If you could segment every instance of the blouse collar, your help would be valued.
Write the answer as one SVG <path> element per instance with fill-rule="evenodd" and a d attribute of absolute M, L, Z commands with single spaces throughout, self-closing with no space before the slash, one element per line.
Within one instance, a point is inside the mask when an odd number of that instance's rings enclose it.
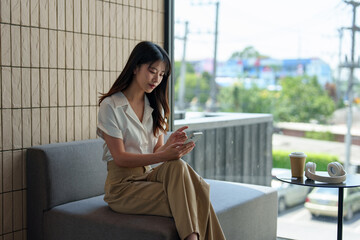
<path fill-rule="evenodd" d="M 120 107 L 126 107 L 125 113 L 126 112 L 133 118 L 138 120 L 139 121 L 137 117 L 133 116 L 135 115 L 135 112 L 133 111 L 129 102 L 125 95 L 120 91 L 111 96 L 113 100 L 115 108 Z M 145 101 L 145 105 L 143 118 L 142 122 L 144 123 L 145 122 L 150 118 L 153 111 L 153 109 L 150 105 L 150 103 L 145 93 L 144 99 Z"/>

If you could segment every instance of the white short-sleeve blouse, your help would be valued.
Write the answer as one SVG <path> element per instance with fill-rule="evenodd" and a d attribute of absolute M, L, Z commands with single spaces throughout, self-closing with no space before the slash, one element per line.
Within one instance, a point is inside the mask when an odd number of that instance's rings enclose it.
<path fill-rule="evenodd" d="M 121 91 L 106 98 L 101 102 L 98 115 L 97 135 L 103 139 L 103 133 L 116 138 L 120 138 L 123 140 L 126 152 L 137 153 L 139 154 L 152 153 L 158 141 L 158 136 L 155 137 L 153 133 L 153 124 L 152 113 L 153 109 L 150 104 L 145 94 L 145 103 L 143 121 L 141 122 L 130 105 L 126 97 Z M 114 160 L 105 142 L 103 148 L 104 149 L 103 158 L 104 161 Z"/>

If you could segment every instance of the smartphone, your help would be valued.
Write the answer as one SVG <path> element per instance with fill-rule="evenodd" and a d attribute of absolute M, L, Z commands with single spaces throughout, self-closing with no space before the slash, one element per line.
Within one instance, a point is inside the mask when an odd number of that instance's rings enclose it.
<path fill-rule="evenodd" d="M 194 142 L 194 143 L 200 139 L 203 134 L 202 132 L 195 132 L 193 133 L 192 133 L 184 143 L 185 144 L 189 143 L 190 142 Z"/>

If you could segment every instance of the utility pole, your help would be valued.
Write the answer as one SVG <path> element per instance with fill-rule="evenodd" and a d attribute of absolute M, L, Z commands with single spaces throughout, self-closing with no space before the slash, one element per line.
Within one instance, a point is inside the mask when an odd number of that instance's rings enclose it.
<path fill-rule="evenodd" d="M 216 82 L 217 66 L 217 55 L 218 35 L 218 28 L 219 8 L 219 1 L 215 1 L 217 2 L 212 2 L 204 3 L 192 4 L 195 5 L 207 5 L 214 4 L 215 6 L 215 22 L 214 41 L 214 50 L 212 76 L 210 84 L 210 91 L 209 95 L 210 99 L 210 103 L 209 110 L 212 111 L 216 111 L 217 109 L 216 105 L 217 99 L 216 100 L 217 92 Z"/>
<path fill-rule="evenodd" d="M 218 20 L 219 6 L 219 2 L 217 2 L 215 3 L 216 7 L 216 14 L 214 38 L 214 49 L 213 68 L 212 79 L 210 87 L 210 96 L 211 98 L 210 111 L 216 111 L 216 106 L 217 98 L 216 100 L 217 92 L 216 82 L 217 66 L 217 51 L 218 27 Z"/>
<path fill-rule="evenodd" d="M 179 98 L 179 100 L 178 104 L 179 110 L 184 110 L 185 108 L 185 84 L 186 66 L 186 49 L 188 30 L 188 21 L 186 21 L 185 24 L 185 30 L 184 37 L 182 38 L 176 38 L 182 40 L 183 40 L 183 52 L 181 64 L 180 75 Z"/>
<path fill-rule="evenodd" d="M 344 29 L 351 30 L 352 37 L 351 38 L 351 53 L 350 62 L 346 62 L 340 66 L 344 68 L 349 68 L 350 71 L 346 95 L 348 100 L 347 123 L 347 132 L 345 140 L 346 145 L 346 149 L 345 170 L 347 171 L 349 170 L 351 150 L 352 139 L 351 135 L 352 119 L 352 108 L 353 96 L 354 74 L 354 69 L 360 67 L 359 62 L 355 64 L 355 58 L 354 54 L 355 50 L 355 33 L 360 30 L 360 28 L 356 26 L 356 9 L 360 4 L 359 2 L 352 1 L 348 1 L 344 0 L 346 4 L 352 5 L 353 9 L 353 13 L 352 26 Z"/>
<path fill-rule="evenodd" d="M 336 81 L 336 101 L 338 104 L 341 99 L 341 65 L 339 64 L 338 69 L 338 75 Z M 343 28 L 339 28 L 338 30 L 339 36 L 339 46 L 338 59 L 339 63 L 340 63 L 341 63 L 342 51 L 341 52 L 342 48 L 343 30 Z"/>

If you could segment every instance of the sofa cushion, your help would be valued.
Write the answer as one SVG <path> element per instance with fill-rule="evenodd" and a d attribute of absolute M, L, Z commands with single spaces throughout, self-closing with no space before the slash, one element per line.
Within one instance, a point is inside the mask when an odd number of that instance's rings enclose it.
<path fill-rule="evenodd" d="M 111 210 L 103 200 L 103 195 L 73 202 L 57 206 L 44 214 L 44 239 L 51 240 L 83 240 L 111 240 L 115 239 L 120 240 L 138 239 L 157 240 L 174 240 L 179 239 L 173 219 L 168 217 L 137 215 L 120 214 Z"/>
<path fill-rule="evenodd" d="M 104 184 L 107 172 L 105 163 L 101 159 L 103 151 L 102 146 L 104 141 L 99 138 L 94 140 L 88 140 L 35 146 L 27 150 L 26 164 L 27 172 L 27 208 L 28 240 L 34 239 L 39 240 L 43 239 L 42 235 L 43 215 L 43 211 L 61 204 L 99 195 L 104 193 Z"/>
<path fill-rule="evenodd" d="M 277 191 L 269 187 L 257 185 L 247 184 L 205 179 L 210 185 L 210 198 L 225 235 L 227 239 L 252 239 L 250 240 L 276 239 L 277 220 Z"/>
<path fill-rule="evenodd" d="M 30 188 L 34 187 L 36 189 L 41 190 L 38 197 L 46 197 L 46 204 L 45 209 L 53 207 L 66 202 L 78 200 L 102 194 L 104 193 L 104 185 L 107 172 L 105 163 L 101 160 L 103 152 L 102 146 L 104 141 L 100 139 L 87 140 L 72 142 L 52 144 L 29 148 L 27 151 L 27 177 L 30 184 Z M 37 184 L 44 184 L 44 186 L 40 186 Z M 39 178 L 43 178 L 43 182 Z"/>
<path fill-rule="evenodd" d="M 172 218 L 156 216 L 134 215 L 121 214 L 113 212 L 103 200 L 103 195 L 73 202 L 57 206 L 44 214 L 45 229 L 44 233 L 45 239 L 49 240 L 72 239 L 84 239 L 88 240 L 103 239 L 152 239 L 156 240 L 169 239 L 179 239 L 174 222 Z M 276 220 L 277 212 L 276 205 L 277 197 L 276 192 L 270 188 L 246 184 L 233 183 L 215 180 L 205 179 L 210 185 L 210 198 L 223 229 L 227 239 L 239 239 L 240 235 L 242 239 L 265 239 L 275 239 L 276 235 Z M 262 222 L 268 222 L 266 226 L 259 225 Z"/>

